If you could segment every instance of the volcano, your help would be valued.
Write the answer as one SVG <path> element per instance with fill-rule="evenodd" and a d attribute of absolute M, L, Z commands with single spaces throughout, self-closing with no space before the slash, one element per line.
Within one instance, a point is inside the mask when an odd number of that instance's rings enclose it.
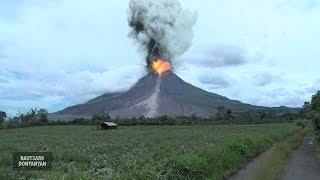
<path fill-rule="evenodd" d="M 107 93 L 97 97 L 83 104 L 72 106 L 55 113 L 49 114 L 49 119 L 54 120 L 63 119 L 86 118 L 91 118 L 93 113 L 102 112 L 108 112 L 111 117 L 140 117 L 138 116 L 152 117 L 164 115 L 172 116 L 179 115 L 189 116 L 193 114 L 200 116 L 206 117 L 214 115 L 218 106 L 224 106 L 231 109 L 235 115 L 245 112 L 260 111 L 270 110 L 272 108 L 251 105 L 243 103 L 239 101 L 229 99 L 223 96 L 203 90 L 188 83 L 179 78 L 176 74 L 169 70 L 161 76 L 151 72 L 139 80 L 132 88 L 125 92 L 117 93 Z"/>

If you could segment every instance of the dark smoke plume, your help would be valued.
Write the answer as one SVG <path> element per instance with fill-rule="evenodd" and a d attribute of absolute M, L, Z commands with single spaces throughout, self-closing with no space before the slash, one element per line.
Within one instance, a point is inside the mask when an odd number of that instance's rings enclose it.
<path fill-rule="evenodd" d="M 152 61 L 159 58 L 169 61 L 170 63 L 178 56 L 182 54 L 190 48 L 193 37 L 193 32 L 192 28 L 196 22 L 197 14 L 188 10 L 183 9 L 179 1 L 177 0 L 131 0 L 129 4 L 128 15 L 128 22 L 131 29 L 129 36 L 136 40 L 138 42 L 145 53 L 147 66 L 149 67 Z"/>

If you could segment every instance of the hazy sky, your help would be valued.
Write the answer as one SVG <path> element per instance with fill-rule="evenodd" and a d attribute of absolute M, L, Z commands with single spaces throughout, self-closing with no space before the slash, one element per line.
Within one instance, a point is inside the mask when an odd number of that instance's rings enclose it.
<path fill-rule="evenodd" d="M 17 111 L 24 112 L 32 108 L 46 108 L 51 112 L 60 110 L 70 105 L 84 102 L 106 92 L 124 91 L 131 87 L 140 78 L 146 74 L 144 58 L 137 51 L 137 46 L 132 39 L 127 37 L 129 30 L 127 23 L 127 16 L 128 0 L 114 1 L 96 0 L 0 0 L 0 110 L 4 110 L 10 115 L 14 115 Z M 198 20 L 194 28 L 194 37 L 192 47 L 184 54 L 175 60 L 175 72 L 184 80 L 205 90 L 248 103 L 265 106 L 275 106 L 284 105 L 294 107 L 300 106 L 314 94 L 320 87 L 320 43 L 320 0 L 267 0 L 263 1 L 247 0 L 232 1 L 206 0 L 197 1 L 191 0 L 182 0 L 182 4 L 184 8 L 198 12 Z"/>

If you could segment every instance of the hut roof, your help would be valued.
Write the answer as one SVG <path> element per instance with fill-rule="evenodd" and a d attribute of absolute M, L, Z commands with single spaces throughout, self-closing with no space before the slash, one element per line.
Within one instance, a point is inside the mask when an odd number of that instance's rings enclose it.
<path fill-rule="evenodd" d="M 109 126 L 116 126 L 118 125 L 112 122 L 104 122 L 101 124 L 105 124 Z"/>

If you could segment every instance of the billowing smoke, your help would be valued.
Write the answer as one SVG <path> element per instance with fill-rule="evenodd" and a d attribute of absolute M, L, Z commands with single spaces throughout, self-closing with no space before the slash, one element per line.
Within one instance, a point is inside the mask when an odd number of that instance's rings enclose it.
<path fill-rule="evenodd" d="M 150 67 L 151 62 L 156 59 L 160 58 L 170 62 L 171 63 L 177 56 L 181 55 L 190 48 L 193 37 L 193 31 L 192 29 L 197 19 L 197 14 L 183 8 L 178 0 L 131 0 L 129 5 L 128 14 L 128 22 L 130 27 L 132 28 L 129 36 L 136 40 L 140 44 L 143 51 L 145 52 L 147 67 Z"/>

